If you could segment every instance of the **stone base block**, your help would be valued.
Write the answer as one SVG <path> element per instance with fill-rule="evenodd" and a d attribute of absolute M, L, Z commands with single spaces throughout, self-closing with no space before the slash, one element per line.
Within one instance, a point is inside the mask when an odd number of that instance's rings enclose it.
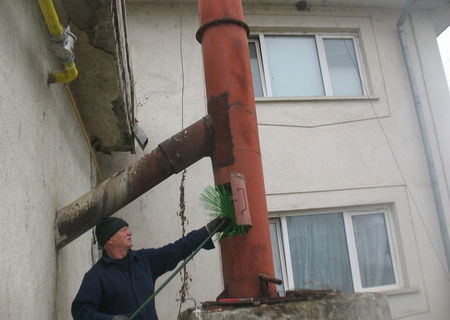
<path fill-rule="evenodd" d="M 248 320 L 252 319 L 267 320 L 271 319 L 282 320 L 387 320 L 391 319 L 389 307 L 384 295 L 372 293 L 365 293 L 363 294 L 339 294 L 319 300 L 291 302 L 237 308 L 225 307 L 212 310 L 196 310 L 190 309 L 183 312 L 181 316 L 181 320 Z"/>

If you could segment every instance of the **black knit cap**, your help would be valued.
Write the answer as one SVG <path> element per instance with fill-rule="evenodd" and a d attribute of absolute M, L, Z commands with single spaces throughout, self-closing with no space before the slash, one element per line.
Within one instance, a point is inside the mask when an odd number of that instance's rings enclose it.
<path fill-rule="evenodd" d="M 96 228 L 95 232 L 96 236 L 99 246 L 103 247 L 107 240 L 108 240 L 120 229 L 125 226 L 129 226 L 127 222 L 120 218 L 114 217 L 106 217 L 108 218 L 103 218 L 96 224 Z"/>

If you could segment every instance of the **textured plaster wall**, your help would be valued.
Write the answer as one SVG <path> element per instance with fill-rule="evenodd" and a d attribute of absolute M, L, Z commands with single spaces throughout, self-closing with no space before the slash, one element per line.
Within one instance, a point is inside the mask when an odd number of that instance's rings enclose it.
<path fill-rule="evenodd" d="M 53 226 L 56 210 L 90 188 L 91 180 L 90 158 L 79 127 L 67 99 L 64 89 L 61 85 L 47 86 L 47 72 L 61 68 L 48 51 L 47 31 L 36 0 L 2 1 L 0 13 L 0 167 L 0 224 L 2 231 L 2 240 L 0 244 L 0 307 L 2 319 L 69 319 L 67 305 L 61 306 L 61 316 L 56 317 L 56 303 L 70 299 L 76 289 L 72 279 L 78 280 L 83 271 L 80 265 L 86 266 L 90 261 L 89 239 L 85 236 L 59 254 L 55 251 Z M 59 272 L 58 264 L 69 269 Z M 56 294 L 56 287 L 63 289 Z"/>
<path fill-rule="evenodd" d="M 400 272 L 400 289 L 386 292 L 393 318 L 445 320 L 449 312 L 450 286 L 422 145 L 395 25 L 400 14 L 400 10 L 316 8 L 306 12 L 297 12 L 290 6 L 247 6 L 246 19 L 252 30 L 270 30 L 275 27 L 290 31 L 302 31 L 305 27 L 338 31 L 342 29 L 359 31 L 371 100 L 257 100 L 257 107 L 268 204 L 271 213 L 384 204 L 391 208 L 395 251 Z M 131 1 L 128 5 L 128 28 L 138 103 L 136 117 L 150 139 L 145 153 L 150 152 L 159 143 L 204 115 L 206 111 L 201 49 L 194 36 L 198 26 L 196 6 L 143 3 Z M 448 117 L 449 94 L 443 92 L 445 78 L 433 62 L 437 53 L 431 19 L 427 12 L 421 10 L 414 15 L 414 26 L 417 39 L 432 38 L 415 49 L 411 25 L 407 27 L 408 39 L 414 50 L 413 57 L 433 141 L 443 194 L 448 197 L 446 178 L 448 171 L 448 127 L 438 120 Z M 128 220 L 133 228 L 136 248 L 158 246 L 176 239 L 180 234 L 180 219 L 177 215 L 181 174 L 170 178 L 117 213 Z M 214 299 L 221 291 L 220 257 L 217 250 L 213 252 L 202 252 L 188 268 L 191 276 L 190 295 L 198 301 Z M 185 185 L 189 230 L 204 224 L 208 220 L 198 202 L 198 197 L 205 186 L 213 184 L 212 173 L 209 159 L 205 159 L 188 169 Z M 178 312 L 177 292 L 181 284 L 178 278 L 157 297 L 158 312 L 161 320 L 174 319 Z M 142 156 L 144 152 L 138 151 L 136 155 L 116 154 L 112 156 L 101 156 L 105 173 L 111 174 Z M 448 198 L 444 200 L 445 210 L 449 210 Z M 427 63 L 420 66 L 419 54 Z M 438 138 L 443 147 L 435 144 Z M 430 115 L 430 110 L 436 115 L 433 119 Z"/>

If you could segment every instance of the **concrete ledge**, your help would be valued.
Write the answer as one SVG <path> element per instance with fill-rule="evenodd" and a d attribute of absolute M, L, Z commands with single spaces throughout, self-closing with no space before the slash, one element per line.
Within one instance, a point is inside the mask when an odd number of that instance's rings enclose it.
<path fill-rule="evenodd" d="M 363 320 L 390 320 L 391 318 L 389 307 L 386 299 L 384 295 L 373 293 L 365 293 L 363 294 L 339 294 L 335 296 L 313 301 L 305 301 L 282 303 L 229 309 L 205 310 L 194 310 L 190 309 L 183 312 L 181 316 L 181 320 L 247 320 L 253 319 L 266 320 L 272 319 L 283 320 Z"/>

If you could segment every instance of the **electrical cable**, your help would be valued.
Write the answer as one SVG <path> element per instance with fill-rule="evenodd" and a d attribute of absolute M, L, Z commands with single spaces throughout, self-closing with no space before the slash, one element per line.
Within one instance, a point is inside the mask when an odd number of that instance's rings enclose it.
<path fill-rule="evenodd" d="M 90 142 L 90 138 L 88 133 L 85 127 L 77 106 L 76 102 L 70 89 L 68 84 L 66 82 L 64 85 L 68 96 L 71 103 L 72 108 L 77 118 L 81 128 L 84 136 L 88 145 L 89 150 L 95 165 L 97 173 L 99 177 L 101 183 L 103 180 L 103 176 L 100 169 L 95 153 L 95 151 L 92 146 Z"/>
<path fill-rule="evenodd" d="M 184 68 L 183 49 L 183 13 L 181 10 L 180 17 L 179 49 L 181 69 L 181 130 L 184 130 L 184 104 L 185 82 Z M 181 221 L 182 232 L 182 236 L 186 235 L 185 234 L 185 223 L 187 220 L 185 216 L 185 190 L 184 186 L 187 170 L 188 169 L 184 169 L 182 175 L 180 186 L 180 210 L 179 214 Z M 189 277 L 189 275 L 186 269 L 187 268 L 183 268 L 181 276 L 181 287 L 179 291 L 180 297 L 180 303 L 179 305 L 177 319 L 179 319 L 181 311 L 182 306 L 185 300 L 186 295 L 188 295 L 188 285 L 187 281 Z"/>
<path fill-rule="evenodd" d="M 180 31 L 179 42 L 180 52 L 181 72 L 181 81 L 182 79 L 181 88 L 181 117 L 182 131 L 184 128 L 184 101 L 185 81 L 184 69 L 183 48 L 183 43 L 182 45 L 183 39 L 182 34 L 183 30 L 182 26 L 183 20 L 183 16 L 181 12 L 180 19 Z"/>

